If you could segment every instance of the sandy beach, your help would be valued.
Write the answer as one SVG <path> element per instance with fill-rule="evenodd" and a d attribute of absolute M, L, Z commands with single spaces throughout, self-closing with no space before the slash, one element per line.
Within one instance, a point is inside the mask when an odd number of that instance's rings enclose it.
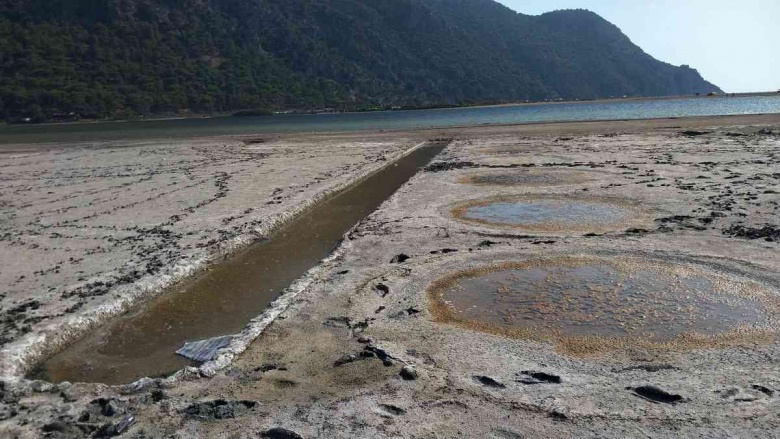
<path fill-rule="evenodd" d="M 0 437 L 52 437 L 208 437 L 341 438 L 374 437 L 442 438 L 461 437 L 779 437 L 780 347 L 777 337 L 780 308 L 780 115 L 450 128 L 433 130 L 228 138 L 65 147 L 2 153 L 1 236 L 2 387 L 0 391 Z M 260 333 L 248 331 L 235 337 L 244 343 L 198 368 L 188 368 L 169 378 L 148 378 L 121 386 L 33 381 L 21 378 L 36 364 L 99 326 L 261 237 L 320 198 L 383 166 L 428 139 L 452 139 L 445 151 L 349 232 L 333 254 L 299 280 L 303 286 Z M 534 295 L 533 315 L 512 312 L 523 299 L 517 277 L 604 293 L 599 303 Z M 610 310 L 625 295 L 638 303 L 618 318 Z M 518 209 L 531 209 L 532 218 L 523 223 L 513 221 Z M 486 288 L 471 298 L 458 292 Z M 554 316 L 534 327 L 539 315 Z"/>

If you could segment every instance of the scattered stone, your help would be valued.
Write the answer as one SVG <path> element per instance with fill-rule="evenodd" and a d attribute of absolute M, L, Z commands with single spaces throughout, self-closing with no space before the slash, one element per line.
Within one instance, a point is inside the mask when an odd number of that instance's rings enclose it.
<path fill-rule="evenodd" d="M 407 255 L 402 253 L 395 256 L 391 259 L 390 263 L 402 263 L 406 261 L 411 258 Z"/>
<path fill-rule="evenodd" d="M 730 227 L 723 230 L 723 234 L 736 237 L 750 240 L 763 239 L 769 242 L 780 241 L 780 226 L 768 225 L 761 228 L 752 228 L 739 225 L 733 225 Z"/>
<path fill-rule="evenodd" d="M 628 388 L 629 390 L 633 390 L 636 395 L 652 402 L 671 404 L 676 404 L 684 401 L 684 398 L 680 395 L 667 392 L 655 386 L 648 385 L 634 388 Z"/>
<path fill-rule="evenodd" d="M 284 428 L 276 427 L 264 431 L 260 433 L 260 438 L 271 439 L 305 439 L 301 435 L 294 431 Z"/>
<path fill-rule="evenodd" d="M 389 287 L 382 283 L 380 283 L 374 286 L 375 290 L 379 292 L 383 298 L 388 295 L 390 291 Z"/>
<path fill-rule="evenodd" d="M 110 399 L 103 398 L 99 398 L 92 401 L 91 402 L 92 405 L 97 405 L 100 409 L 100 414 L 107 417 L 111 417 L 116 414 L 116 410 Z"/>
<path fill-rule="evenodd" d="M 164 391 L 159 389 L 158 389 L 151 391 L 151 398 L 154 403 L 159 402 L 167 398 L 167 397 Z"/>
<path fill-rule="evenodd" d="M 268 372 L 274 370 L 286 370 L 283 366 L 277 363 L 266 363 L 254 369 L 253 370 L 257 372 L 261 372 L 263 373 Z"/>
<path fill-rule="evenodd" d="M 710 134 L 710 132 L 702 131 L 691 130 L 687 130 L 680 133 L 681 135 L 689 137 L 695 137 Z"/>
<path fill-rule="evenodd" d="M 254 409 L 258 404 L 254 401 L 227 401 L 222 398 L 217 400 L 201 402 L 192 404 L 184 409 L 184 413 L 189 416 L 206 420 L 227 419 L 234 418 Z"/>
<path fill-rule="evenodd" d="M 338 327 L 345 327 L 349 328 L 351 325 L 352 319 L 345 316 L 339 317 L 329 317 L 324 324 L 325 326 Z"/>
<path fill-rule="evenodd" d="M 536 384 L 541 384 L 545 383 L 558 384 L 562 383 L 561 377 L 556 375 L 550 374 L 544 372 L 530 371 L 522 371 L 517 381 L 523 384 L 531 385 Z"/>
<path fill-rule="evenodd" d="M 343 365 L 351 363 L 359 359 L 358 358 L 355 354 L 347 354 L 337 359 L 334 363 L 334 367 L 339 367 Z"/>
<path fill-rule="evenodd" d="M 418 373 L 414 367 L 407 365 L 406 364 L 401 370 L 399 374 L 402 379 L 408 381 L 412 380 L 416 380 L 419 376 Z"/>
<path fill-rule="evenodd" d="M 494 388 L 504 388 L 507 387 L 503 384 L 490 377 L 481 375 L 474 375 L 473 379 L 483 385 Z"/>
<path fill-rule="evenodd" d="M 439 250 L 431 251 L 430 254 L 448 254 L 456 252 L 458 252 L 458 250 L 456 249 L 447 248 Z"/>
<path fill-rule="evenodd" d="M 398 416 L 406 414 L 406 410 L 403 409 L 394 405 L 388 404 L 379 404 L 378 409 L 381 413 L 393 416 Z"/>
<path fill-rule="evenodd" d="M 549 417 L 553 419 L 554 421 L 558 422 L 562 422 L 568 420 L 568 416 L 564 413 L 557 410 L 554 410 L 549 413 Z"/>
<path fill-rule="evenodd" d="M 115 437 L 120 435 L 128 431 L 136 422 L 135 417 L 131 415 L 125 417 L 116 424 L 105 424 L 95 433 L 93 437 L 98 439 Z"/>
<path fill-rule="evenodd" d="M 761 385 L 755 385 L 755 384 L 751 386 L 753 389 L 758 391 L 770 397 L 774 396 L 774 392 L 773 390 Z"/>

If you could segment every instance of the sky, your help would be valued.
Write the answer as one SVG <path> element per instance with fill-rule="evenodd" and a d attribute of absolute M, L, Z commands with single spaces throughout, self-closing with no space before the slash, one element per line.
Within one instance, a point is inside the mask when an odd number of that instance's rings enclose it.
<path fill-rule="evenodd" d="M 688 64 L 699 71 L 704 78 L 730 93 L 780 90 L 780 6 L 780 0 L 496 0 L 519 12 L 534 15 L 560 9 L 587 9 L 597 13 L 620 28 L 632 41 L 657 59 L 676 65 Z"/>

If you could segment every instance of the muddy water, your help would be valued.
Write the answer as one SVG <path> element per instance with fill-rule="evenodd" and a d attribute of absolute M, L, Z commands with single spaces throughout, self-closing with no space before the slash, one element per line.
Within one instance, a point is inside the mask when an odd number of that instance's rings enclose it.
<path fill-rule="evenodd" d="M 110 384 L 126 383 L 145 376 L 159 376 L 169 374 L 190 363 L 173 353 L 185 342 L 239 332 L 249 320 L 261 313 L 279 293 L 330 253 L 347 230 L 368 215 L 444 148 L 444 144 L 432 144 L 418 149 L 404 158 L 308 210 L 275 232 L 267 241 L 256 244 L 147 304 L 109 324 L 47 361 L 33 373 L 33 377 L 54 382 L 100 382 Z"/>
<path fill-rule="evenodd" d="M 643 227 L 647 225 L 646 213 L 624 200 L 617 200 L 581 197 L 530 196 L 496 197 L 471 201 L 456 205 L 451 214 L 461 221 L 493 227 L 517 229 L 537 233 L 554 233 L 603 232 L 630 227 Z"/>
<path fill-rule="evenodd" d="M 497 202 L 485 205 L 473 206 L 467 209 L 462 219 L 475 220 L 491 223 L 518 225 L 537 225 L 552 222 L 571 224 L 607 222 L 621 221 L 630 216 L 629 212 L 617 206 L 586 201 L 568 200 L 564 201 L 544 199 L 540 200 L 528 200 L 512 202 Z"/>
<path fill-rule="evenodd" d="M 594 335 L 610 337 L 641 336 L 663 341 L 681 334 L 717 335 L 740 327 L 760 327 L 768 322 L 773 312 L 756 297 L 752 297 L 746 285 L 732 283 L 718 275 L 707 271 L 678 270 L 673 267 L 651 263 L 634 265 L 595 260 L 582 261 L 574 260 L 484 271 L 462 278 L 443 294 L 442 299 L 452 307 L 458 319 L 503 326 L 522 327 L 532 330 L 565 335 Z"/>

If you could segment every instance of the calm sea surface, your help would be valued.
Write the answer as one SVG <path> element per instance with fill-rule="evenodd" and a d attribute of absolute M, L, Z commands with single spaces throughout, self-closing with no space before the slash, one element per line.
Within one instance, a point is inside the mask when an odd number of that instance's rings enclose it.
<path fill-rule="evenodd" d="M 58 142 L 78 142 L 164 138 L 186 138 L 190 137 L 273 132 L 306 132 L 407 129 L 488 124 L 505 124 L 562 121 L 633 119 L 774 113 L 780 113 L 780 94 L 771 96 L 694 98 L 665 100 L 526 105 L 472 108 L 309 115 L 282 115 L 262 117 L 233 117 L 156 121 L 77 124 L 27 125 L 0 125 L 0 144 Z"/>

